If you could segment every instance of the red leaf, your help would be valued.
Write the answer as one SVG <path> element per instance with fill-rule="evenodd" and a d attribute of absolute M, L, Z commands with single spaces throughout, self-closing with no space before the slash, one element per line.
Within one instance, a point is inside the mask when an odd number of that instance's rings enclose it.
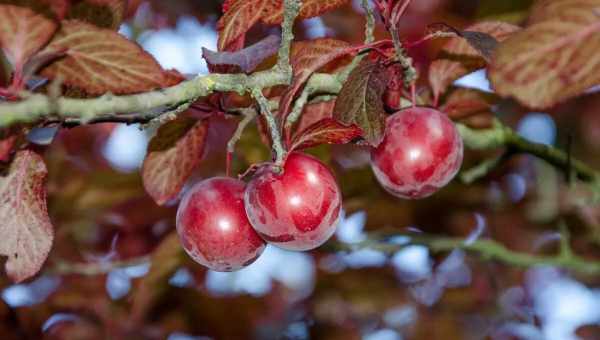
<path fill-rule="evenodd" d="M 334 118 L 345 124 L 355 124 L 361 128 L 363 132 L 363 136 L 368 143 L 373 146 L 377 146 L 382 141 L 385 130 L 385 113 L 383 101 L 383 95 L 388 82 L 386 70 L 380 62 L 365 57 L 361 62 L 351 73 L 342 88 L 337 98 L 334 110 Z"/>
<path fill-rule="evenodd" d="M 324 119 L 333 117 L 333 111 L 335 104 L 335 99 L 327 101 L 316 103 L 309 104 L 305 106 L 299 122 L 296 128 L 296 131 L 302 131 L 306 129 L 310 126 L 319 121 Z"/>
<path fill-rule="evenodd" d="M 62 20 L 66 17 L 67 11 L 69 7 L 69 0 L 41 0 L 41 2 L 46 4 L 55 15 L 58 20 Z"/>
<path fill-rule="evenodd" d="M 500 22 L 482 22 L 473 25 L 465 29 L 466 37 L 454 37 L 450 39 L 442 50 L 439 58 L 432 63 L 429 70 L 429 81 L 436 99 L 446 91 L 453 81 L 477 69 L 484 67 L 486 63 L 480 52 L 487 51 L 485 47 L 489 45 L 489 40 L 477 32 L 484 33 L 494 38 L 498 41 L 503 41 L 521 28 L 511 24 Z M 475 49 L 472 44 L 481 48 Z"/>
<path fill-rule="evenodd" d="M 62 21 L 61 29 L 44 51 L 51 52 L 66 51 L 66 57 L 53 63 L 42 71 L 42 76 L 51 79 L 62 75 L 64 85 L 79 88 L 92 95 L 98 95 L 110 92 L 117 94 L 127 94 L 147 91 L 165 86 L 168 81 L 167 76 L 151 55 L 142 50 L 140 46 L 112 30 L 99 28 L 86 23 L 70 20 Z"/>
<path fill-rule="evenodd" d="M 102 28 L 118 29 L 123 21 L 126 9 L 127 9 L 126 0 L 84 0 L 72 5 L 69 9 L 67 16 L 68 19 L 74 19 L 81 20 Z"/>
<path fill-rule="evenodd" d="M 142 168 L 142 175 L 145 189 L 158 205 L 163 205 L 177 196 L 193 171 L 200 161 L 203 153 L 208 125 L 207 121 L 199 121 L 186 117 L 182 117 L 167 123 L 160 127 L 156 135 L 150 142 L 147 155 Z"/>
<path fill-rule="evenodd" d="M 47 170 L 43 160 L 40 156 L 31 151 L 19 151 L 11 165 L 7 176 L 0 178 L 0 220 L 0 240 L 0 254 L 8 257 L 5 266 L 8 275 L 14 282 L 20 282 L 34 275 L 40 270 L 50 251 L 53 239 L 53 228 L 47 213 L 46 198 L 46 191 L 44 184 L 47 174 Z"/>
<path fill-rule="evenodd" d="M 600 1 L 596 0 L 536 0 L 530 10 L 530 15 L 527 22 L 528 26 L 545 21 L 568 21 L 577 20 L 577 16 L 580 15 L 582 8 L 593 11 L 600 7 Z"/>
<path fill-rule="evenodd" d="M 497 103 L 499 98 L 493 94 L 482 92 L 476 90 L 464 88 L 456 88 L 448 95 L 443 106 L 441 106 L 440 111 L 444 112 L 453 120 L 462 119 L 474 115 L 482 113 L 491 113 L 492 106 Z"/>
<path fill-rule="evenodd" d="M 327 38 L 297 42 L 292 45 L 290 59 L 293 70 L 293 78 L 292 83 L 281 98 L 279 111 L 282 116 L 281 120 L 284 121 L 290 109 L 291 104 L 299 90 L 314 72 L 323 67 L 332 61 L 350 52 L 350 45 L 346 42 L 339 40 Z"/>
<path fill-rule="evenodd" d="M 260 19 L 269 0 L 229 0 L 224 5 L 224 14 L 218 22 L 217 27 L 219 35 L 218 46 L 218 51 L 232 50 L 231 45 L 239 45 L 234 43 L 242 36 Z M 234 51 L 240 46 L 235 46 Z"/>
<path fill-rule="evenodd" d="M 362 132 L 360 128 L 355 125 L 346 126 L 332 118 L 326 118 L 315 123 L 310 126 L 296 135 L 293 140 L 291 150 L 296 150 L 308 148 L 324 144 L 346 144 L 361 136 Z"/>
<path fill-rule="evenodd" d="M 10 160 L 11 153 L 12 153 L 17 140 L 17 136 L 16 135 L 12 135 L 7 137 L 0 140 L 0 162 L 6 162 Z"/>
<path fill-rule="evenodd" d="M 23 8 L 27 8 L 31 10 L 37 14 L 39 14 L 49 19 L 59 21 L 65 18 L 66 12 L 68 9 L 70 0 L 1 0 L 0 3 L 3 5 L 12 5 L 17 6 Z"/>
<path fill-rule="evenodd" d="M 510 38 L 500 45 L 489 67 L 489 77 L 493 87 L 499 95 L 514 97 L 523 105 L 536 109 L 545 109 L 582 94 L 591 87 L 600 84 L 600 58 L 598 54 L 600 47 L 600 19 L 598 12 L 600 1 L 590 1 L 558 0 L 551 6 L 539 8 L 535 15 L 535 23 Z"/>
<path fill-rule="evenodd" d="M 234 51 L 243 47 L 243 37 L 248 30 L 260 20 L 268 24 L 280 24 L 283 20 L 283 0 L 226 0 L 223 5 L 223 15 L 218 22 L 217 27 L 219 34 L 218 51 Z M 297 19 L 302 19 L 314 17 L 343 5 L 349 0 L 304 0 L 299 14 Z"/>
<path fill-rule="evenodd" d="M 186 80 L 185 76 L 175 69 L 171 69 L 169 70 L 165 70 L 164 73 L 165 78 L 164 87 L 168 87 L 176 85 Z"/>
<path fill-rule="evenodd" d="M 48 42 L 56 30 L 57 24 L 49 19 L 27 8 L 9 5 L 0 5 L 0 46 L 15 69 L 21 69 L 30 57 Z"/>
<path fill-rule="evenodd" d="M 297 19 L 306 19 L 322 15 L 322 14 L 342 6 L 349 2 L 349 0 L 304 0 L 299 14 Z M 270 0 L 263 16 L 262 21 L 267 24 L 281 24 L 283 20 L 283 0 Z"/>

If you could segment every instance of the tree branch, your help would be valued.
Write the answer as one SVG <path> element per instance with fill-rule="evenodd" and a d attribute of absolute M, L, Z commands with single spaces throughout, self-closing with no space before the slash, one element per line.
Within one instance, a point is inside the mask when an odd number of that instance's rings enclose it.
<path fill-rule="evenodd" d="M 456 124 L 466 146 L 471 149 L 478 150 L 495 149 L 504 147 L 508 148 L 510 152 L 528 153 L 544 160 L 564 171 L 568 172 L 570 170 L 574 171 L 578 178 L 597 186 L 600 182 L 600 174 L 580 160 L 570 159 L 567 153 L 553 146 L 531 142 L 517 134 L 515 131 L 496 120 L 492 128 L 480 130 L 472 129 L 462 124 Z"/>
<path fill-rule="evenodd" d="M 148 255 L 124 260 L 114 261 L 105 261 L 85 263 L 73 263 L 65 261 L 59 261 L 47 270 L 47 273 L 61 275 L 69 275 L 74 274 L 90 276 L 106 274 L 116 269 L 129 267 L 149 263 L 152 258 Z"/>
<path fill-rule="evenodd" d="M 282 32 L 281 47 L 278 52 L 278 58 L 276 68 L 288 78 L 287 83 L 291 83 L 292 77 L 292 68 L 290 62 L 290 57 L 291 45 L 294 38 L 293 31 L 293 24 L 299 13 L 302 4 L 302 0 L 284 0 L 284 19 L 282 25 Z"/>
<path fill-rule="evenodd" d="M 24 101 L 0 103 L 0 127 L 5 127 L 17 123 L 28 123 L 37 121 L 44 118 L 54 120 L 59 119 L 63 121 L 75 120 L 83 124 L 97 120 L 105 120 L 109 117 L 152 111 L 162 107 L 175 108 L 191 103 L 216 91 L 226 92 L 231 91 L 244 94 L 256 88 L 262 89 L 279 85 L 288 85 L 291 81 L 292 70 L 289 61 L 290 48 L 293 37 L 293 23 L 299 12 L 302 0 L 284 0 L 284 20 L 282 24 L 282 40 L 278 55 L 277 64 L 269 70 L 257 72 L 251 75 L 239 74 L 213 74 L 205 76 L 200 76 L 172 87 L 149 92 L 132 95 L 118 96 L 108 93 L 98 98 L 86 99 L 79 99 L 51 96 L 40 94 L 26 94 Z M 146 117 L 150 120 L 160 116 L 164 113 L 158 110 L 149 114 L 145 113 Z"/>
<path fill-rule="evenodd" d="M 159 116 L 164 112 L 155 109 L 178 107 L 184 103 L 196 101 L 199 97 L 205 97 L 216 91 L 232 91 L 244 94 L 252 88 L 257 87 L 262 88 L 286 84 L 286 79 L 282 74 L 271 70 L 266 70 L 249 75 L 239 74 L 213 74 L 205 76 L 200 76 L 172 87 L 133 95 L 116 96 L 109 93 L 96 98 L 86 99 L 80 99 L 61 97 L 55 98 L 42 94 L 33 94 L 18 102 L 8 102 L 0 103 L 0 127 L 5 127 L 17 123 L 29 123 L 44 119 L 67 121 L 77 120 L 84 124 L 96 120 L 103 120 L 124 115 L 138 114 L 142 112 L 151 119 Z"/>
<path fill-rule="evenodd" d="M 391 255 L 410 245 L 421 245 L 425 246 L 434 253 L 450 252 L 456 249 L 461 249 L 477 255 L 484 261 L 496 261 L 512 266 L 525 268 L 539 266 L 553 266 L 571 270 L 584 275 L 600 275 L 600 262 L 583 258 L 573 253 L 569 243 L 569 234 L 565 225 L 561 224 L 561 235 L 559 252 L 554 255 L 538 255 L 510 250 L 503 245 L 493 240 L 487 239 L 482 239 L 467 243 L 464 238 L 417 234 L 403 234 L 396 231 L 371 233 L 365 241 L 351 244 L 332 241 L 326 244 L 325 249 L 332 251 L 341 251 L 346 252 L 364 249 L 373 249 Z M 90 276 L 106 274 L 113 270 L 151 262 L 150 255 L 125 260 L 108 262 L 71 263 L 62 260 L 47 270 L 48 274 L 69 275 L 73 274 Z M 394 242 L 393 237 L 406 237 L 406 242 Z"/>
<path fill-rule="evenodd" d="M 239 123 L 232 137 L 228 142 L 227 147 L 227 152 L 231 154 L 234 153 L 236 144 L 241 138 L 243 132 L 247 126 L 257 115 L 256 110 L 251 108 L 241 109 L 241 111 L 243 118 Z"/>
<path fill-rule="evenodd" d="M 288 85 L 290 81 L 289 49 L 293 37 L 292 28 L 294 19 L 298 13 L 301 2 L 297 0 L 285 0 L 284 21 L 282 25 L 282 44 L 279 50 L 277 64 L 269 70 L 256 72 L 250 75 L 240 74 L 212 74 L 185 81 L 175 86 L 150 92 L 132 95 L 116 96 L 109 93 L 97 98 L 88 99 L 58 98 L 41 94 L 30 94 L 21 101 L 0 103 L 0 127 L 4 127 L 17 123 L 35 122 L 43 119 L 47 122 L 71 125 L 95 122 L 148 122 L 170 111 L 187 105 L 216 91 L 233 91 L 242 94 L 252 92 L 268 121 L 273 117 L 264 97 L 260 91 L 265 88 L 281 85 Z M 468 149 L 493 149 L 505 147 L 511 152 L 522 152 L 534 155 L 568 172 L 571 168 L 578 178 L 596 185 L 600 185 L 600 176 L 595 170 L 578 160 L 569 160 L 568 154 L 552 146 L 529 142 L 509 128 L 497 122 L 492 129 L 480 130 L 473 130 L 461 124 L 456 124 Z M 338 94 L 351 69 L 351 64 L 346 69 L 336 74 L 314 73 L 308 81 L 306 87 L 308 92 L 301 95 L 289 119 L 296 120 L 301 112 L 302 104 L 306 104 L 312 94 Z M 366 1 L 362 0 L 367 14 L 367 24 L 365 28 L 365 42 L 373 41 L 373 14 Z M 476 178 L 482 176 L 496 165 L 496 161 L 491 161 L 474 170 Z M 274 147 L 278 154 L 277 158 L 281 158 L 284 151 L 280 141 L 274 140 Z M 275 131 L 273 137 L 280 133 Z"/>
<path fill-rule="evenodd" d="M 335 81 L 332 86 L 323 86 L 324 84 L 331 83 L 331 79 L 324 79 L 324 74 L 314 74 L 308 81 L 301 94 L 294 103 L 293 109 L 287 118 L 284 128 L 287 132 L 291 128 L 300 117 L 305 106 L 311 96 L 317 93 L 340 93 L 342 85 L 347 79 L 349 75 L 357 66 L 365 56 L 359 53 L 352 61 L 352 62 L 341 71 L 335 75 Z M 364 42 L 367 44 L 374 42 L 375 19 L 375 15 L 367 0 L 362 0 L 361 4 L 366 14 L 365 35 Z"/>
<path fill-rule="evenodd" d="M 266 120 L 270 130 L 273 147 L 273 152 L 275 156 L 275 163 L 277 166 L 281 166 L 285 157 L 286 152 L 283 146 L 281 137 L 276 120 L 274 116 L 271 111 L 268 99 L 263 95 L 261 90 L 257 88 L 252 90 L 252 95 L 258 103 L 261 111 Z"/>
<path fill-rule="evenodd" d="M 502 154 L 491 158 L 484 161 L 472 168 L 467 170 L 462 171 L 460 175 L 460 180 L 465 184 L 471 184 L 480 179 L 488 175 L 492 171 L 496 168 L 505 160 L 510 156 L 511 152 L 503 152 Z"/>
<path fill-rule="evenodd" d="M 568 237 L 563 235 L 561 242 L 561 251 L 557 254 L 552 256 L 536 255 L 522 252 L 512 251 L 496 241 L 488 239 L 483 239 L 465 243 L 465 239 L 460 238 L 418 234 L 400 234 L 396 231 L 391 233 L 375 233 L 369 234 L 368 239 L 362 242 L 351 244 L 336 242 L 330 242 L 329 246 L 335 250 L 342 251 L 354 251 L 367 248 L 381 251 L 390 255 L 410 245 L 421 245 L 425 246 L 434 253 L 448 252 L 457 249 L 461 249 L 479 255 L 483 260 L 500 262 L 517 267 L 554 266 L 575 271 L 582 274 L 591 275 L 600 275 L 600 262 L 580 257 L 573 253 L 568 243 Z M 393 241 L 392 237 L 405 236 L 408 241 L 399 243 Z"/>

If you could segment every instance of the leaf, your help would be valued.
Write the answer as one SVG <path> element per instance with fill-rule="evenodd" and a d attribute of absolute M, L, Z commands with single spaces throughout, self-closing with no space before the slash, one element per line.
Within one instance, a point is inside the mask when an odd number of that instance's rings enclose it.
<path fill-rule="evenodd" d="M 124 18 L 125 12 L 127 8 L 125 0 L 85 0 L 76 3 L 70 7 L 67 15 L 67 19 L 74 19 L 81 20 L 102 28 L 117 29 L 119 28 Z"/>
<path fill-rule="evenodd" d="M 141 279 L 138 287 L 134 291 L 132 299 L 132 319 L 139 320 L 143 319 L 145 313 L 150 309 L 154 302 L 169 286 L 168 281 L 171 276 L 185 263 L 186 257 L 185 253 L 180 243 L 176 232 L 170 232 L 161 242 L 151 255 L 151 265 L 148 274 Z"/>
<path fill-rule="evenodd" d="M 52 79 L 61 76 L 65 85 L 83 89 L 87 94 L 98 95 L 110 92 L 117 94 L 126 94 L 142 92 L 165 86 L 168 79 L 159 65 L 150 54 L 142 50 L 140 46 L 112 30 L 99 28 L 86 23 L 70 20 L 62 21 L 61 29 L 43 52 L 53 52 L 66 51 L 66 57 L 50 65 L 41 71 L 42 76 Z"/>
<path fill-rule="evenodd" d="M 491 59 L 492 55 L 499 43 L 494 37 L 488 34 L 483 32 L 471 31 L 461 31 L 461 37 L 467 41 L 472 48 L 474 48 L 488 63 Z"/>
<path fill-rule="evenodd" d="M 182 117 L 165 124 L 160 127 L 156 135 L 151 141 L 148 147 L 148 153 L 143 164 L 142 175 L 144 186 L 146 190 L 158 205 L 163 205 L 177 196 L 193 171 L 200 161 L 203 153 L 208 125 L 206 121 L 200 121 L 187 117 Z"/>
<path fill-rule="evenodd" d="M 489 77 L 493 87 L 500 96 L 512 96 L 524 105 L 536 109 L 544 109 L 581 94 L 589 88 L 600 83 L 600 54 L 600 17 L 594 11 L 598 9 L 598 1 L 590 1 L 587 5 L 578 1 L 568 2 L 577 6 L 569 10 L 564 10 L 568 15 L 540 22 L 528 27 L 501 44 L 489 68 Z"/>
<path fill-rule="evenodd" d="M 334 110 L 334 118 L 345 124 L 355 124 L 362 129 L 364 138 L 371 146 L 377 146 L 382 141 L 385 128 L 385 114 L 382 96 L 386 88 L 387 83 L 385 69 L 382 64 L 366 57 L 351 73 L 342 88 L 337 98 Z"/>
<path fill-rule="evenodd" d="M 481 45 L 479 49 L 487 49 L 491 44 L 489 38 L 481 38 L 484 36 L 473 32 L 480 32 L 488 35 L 498 41 L 502 41 L 512 34 L 518 31 L 520 27 L 507 23 L 490 21 L 478 23 L 469 27 L 463 32 L 458 32 L 466 37 L 454 37 L 449 40 L 441 51 L 439 58 L 432 63 L 429 70 L 429 80 L 435 98 L 446 92 L 451 83 L 462 76 L 485 66 L 485 58 L 482 57 L 481 52 L 471 46 L 473 43 L 477 46 Z M 464 38 L 470 38 L 471 43 L 467 40 Z"/>
<path fill-rule="evenodd" d="M 530 11 L 530 15 L 528 20 L 528 24 L 531 25 L 545 21 L 559 21 L 564 19 L 568 21 L 573 20 L 580 12 L 581 8 L 585 8 L 592 9 L 600 7 L 600 0 L 538 0 L 533 5 Z"/>
<path fill-rule="evenodd" d="M 0 5 L 0 45 L 5 54 L 15 69 L 21 69 L 28 59 L 48 42 L 53 35 L 57 28 L 57 24 L 49 19 L 40 14 L 36 14 L 33 10 L 23 7 L 8 5 Z"/>
<path fill-rule="evenodd" d="M 486 0 L 478 2 L 477 9 L 474 18 L 486 18 L 494 20 L 498 20 L 516 24 L 526 20 L 533 2 L 540 0 L 508 0 L 502 1 Z"/>
<path fill-rule="evenodd" d="M 0 0 L 0 5 L 13 5 L 18 6 L 22 8 L 27 8 L 31 10 L 37 14 L 40 14 L 45 17 L 52 20 L 60 20 L 64 19 L 67 10 L 69 5 L 68 0 Z"/>
<path fill-rule="evenodd" d="M 235 52 L 215 52 L 205 48 L 202 48 L 204 58 L 207 62 L 212 72 L 218 72 L 221 68 L 229 66 L 236 66 L 244 72 L 248 73 L 252 71 L 260 64 L 269 57 L 275 54 L 278 50 L 281 40 L 280 35 L 271 35 L 255 44 Z"/>
<path fill-rule="evenodd" d="M 69 7 L 69 0 L 42 0 L 41 2 L 46 4 L 55 15 L 58 20 L 62 20 L 66 17 L 67 11 Z"/>
<path fill-rule="evenodd" d="M 304 107 L 303 112 L 297 125 L 296 131 L 302 131 L 306 129 L 315 123 L 319 121 L 324 119 L 333 117 L 333 111 L 335 104 L 335 99 L 330 100 L 316 103 L 308 104 Z"/>
<path fill-rule="evenodd" d="M 0 139 L 0 162 L 8 162 L 14 149 L 15 145 L 17 141 L 17 136 L 15 135 L 11 135 L 4 138 Z"/>
<path fill-rule="evenodd" d="M 304 0 L 297 19 L 305 19 L 319 16 L 325 13 L 347 4 L 350 0 Z M 262 21 L 267 24 L 281 24 L 283 20 L 283 0 L 270 0 L 263 16 Z"/>
<path fill-rule="evenodd" d="M 293 78 L 292 83 L 283 95 L 280 101 L 280 108 L 279 112 L 282 116 L 281 120 L 284 121 L 290 110 L 291 104 L 300 89 L 312 74 L 332 61 L 350 52 L 350 44 L 340 40 L 325 38 L 307 41 L 296 42 L 292 44 L 290 55 L 290 60 L 293 70 Z"/>
<path fill-rule="evenodd" d="M 65 51 L 53 51 L 51 52 L 41 52 L 34 55 L 27 61 L 23 67 L 22 74 L 23 72 L 23 78 L 28 80 L 28 81 L 34 78 L 36 73 L 43 67 L 65 56 Z M 42 78 L 46 81 L 48 79 Z"/>
<path fill-rule="evenodd" d="M 283 20 L 283 0 L 226 0 L 223 5 L 223 15 L 218 22 L 217 27 L 219 34 L 218 51 L 234 51 L 240 49 L 244 44 L 240 42 L 240 38 L 243 43 L 243 38 L 246 32 L 260 20 L 267 24 L 281 24 Z M 350 0 L 304 0 L 297 19 L 304 19 L 318 16 L 326 12 L 346 4 Z"/>
<path fill-rule="evenodd" d="M 260 19 L 269 0 L 229 0 L 224 5 L 224 14 L 217 23 L 217 29 L 219 34 L 218 45 L 218 51 L 232 50 L 231 46 L 241 37 Z"/>
<path fill-rule="evenodd" d="M 40 269 L 47 257 L 53 241 L 53 229 L 47 212 L 46 199 L 46 191 L 44 184 L 47 174 L 47 170 L 42 157 L 31 151 L 19 151 L 11 165 L 7 176 L 0 178 L 0 235 L 0 254 L 8 257 L 5 266 L 8 275 L 14 282 L 20 282 L 35 275 Z"/>
<path fill-rule="evenodd" d="M 308 148 L 324 144 L 344 144 L 348 143 L 362 135 L 362 132 L 360 128 L 354 124 L 349 126 L 344 125 L 332 118 L 326 118 L 315 123 L 296 135 L 293 140 L 291 150 L 296 150 Z"/>
<path fill-rule="evenodd" d="M 441 106 L 440 111 L 445 112 L 452 120 L 461 119 L 478 113 L 491 112 L 492 107 L 497 101 L 498 97 L 493 94 L 466 88 L 454 88 L 448 96 L 443 106 Z"/>

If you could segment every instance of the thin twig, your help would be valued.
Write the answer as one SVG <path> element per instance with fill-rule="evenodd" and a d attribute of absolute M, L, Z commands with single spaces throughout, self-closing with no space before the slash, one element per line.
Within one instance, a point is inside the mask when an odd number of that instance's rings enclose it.
<path fill-rule="evenodd" d="M 152 257 L 148 256 L 143 256 L 130 259 L 115 261 L 105 261 L 85 263 L 75 263 L 64 261 L 58 261 L 51 267 L 47 271 L 47 273 L 61 275 L 71 275 L 73 274 L 90 276 L 106 274 L 116 269 L 124 268 L 149 263 Z"/>
<path fill-rule="evenodd" d="M 504 161 L 509 157 L 511 153 L 506 151 L 501 154 L 497 156 L 491 158 L 484 161 L 470 169 L 462 171 L 460 175 L 460 180 L 465 184 L 471 184 L 480 179 L 488 175 L 492 171 L 498 167 Z"/>
<path fill-rule="evenodd" d="M 294 38 L 293 31 L 293 24 L 299 13 L 302 4 L 302 0 L 284 0 L 284 19 L 282 25 L 282 33 L 281 46 L 278 52 L 278 57 L 276 69 L 285 74 L 288 79 L 288 83 L 291 83 L 292 73 L 292 68 L 290 62 L 290 58 L 291 44 Z"/>
<path fill-rule="evenodd" d="M 233 135 L 228 142 L 227 147 L 227 157 L 226 172 L 228 177 L 230 175 L 231 165 L 231 158 L 235 151 L 235 147 L 237 143 L 241 138 L 243 132 L 248 125 L 257 115 L 256 109 L 248 108 L 241 111 L 243 118 L 239 123 Z"/>
<path fill-rule="evenodd" d="M 277 166 L 281 166 L 285 157 L 286 152 L 283 146 L 280 133 L 278 127 L 278 125 L 274 116 L 271 111 L 268 99 L 264 96 L 261 89 L 256 88 L 252 90 L 252 95 L 259 105 L 261 113 L 264 117 L 268 124 L 271 135 L 272 142 L 273 146 L 273 151 L 275 158 L 275 163 Z"/>

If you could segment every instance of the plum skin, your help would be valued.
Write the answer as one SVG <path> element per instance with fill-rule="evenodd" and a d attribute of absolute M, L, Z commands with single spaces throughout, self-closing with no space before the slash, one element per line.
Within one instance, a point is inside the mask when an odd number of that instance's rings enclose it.
<path fill-rule="evenodd" d="M 376 178 L 385 190 L 396 197 L 408 199 L 421 199 L 431 195 L 448 184 L 455 176 L 459 170 L 463 159 L 463 141 L 453 122 L 444 114 L 434 109 L 422 107 L 415 107 L 402 110 L 395 113 L 387 118 L 385 135 L 380 145 L 371 151 L 371 166 Z"/>
<path fill-rule="evenodd" d="M 335 231 L 341 210 L 342 197 L 334 176 L 328 168 L 316 158 L 292 151 L 287 157 L 283 166 L 282 173 L 277 173 L 270 168 L 266 168 L 261 172 L 248 184 L 245 195 L 245 206 L 247 214 L 252 225 L 262 238 L 271 244 L 287 250 L 303 251 L 313 249 L 321 245 L 329 239 Z"/>
<path fill-rule="evenodd" d="M 238 270 L 254 262 L 263 251 L 266 245 L 251 226 L 245 212 L 243 198 L 246 183 L 231 178 L 215 177 L 201 182 L 192 187 L 184 196 L 178 208 L 176 222 L 177 232 L 184 249 L 195 261 L 215 271 L 233 271 Z"/>

